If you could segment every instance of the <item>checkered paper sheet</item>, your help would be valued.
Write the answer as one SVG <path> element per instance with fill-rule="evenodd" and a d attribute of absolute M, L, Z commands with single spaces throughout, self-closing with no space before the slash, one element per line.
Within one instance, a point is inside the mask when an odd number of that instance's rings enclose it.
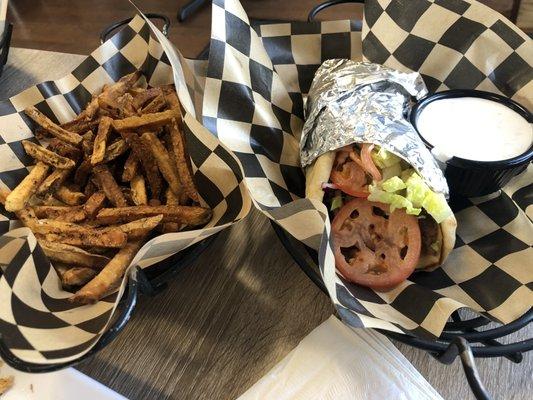
<path fill-rule="evenodd" d="M 0 104 L 0 185 L 13 189 L 27 173 L 32 158 L 25 155 L 21 143 L 22 139 L 33 139 L 32 123 L 22 112 L 28 105 L 34 105 L 52 119 L 61 123 L 72 119 L 105 84 L 114 82 L 124 75 L 139 69 L 143 71 L 149 84 L 155 86 L 176 82 L 178 95 L 186 110 L 184 117 L 185 134 L 194 172 L 194 177 L 203 201 L 214 210 L 213 220 L 203 229 L 162 235 L 153 239 L 143 246 L 133 261 L 132 266 L 148 267 L 203 239 L 230 226 L 247 215 L 252 203 L 243 182 L 242 168 L 235 156 L 193 117 L 201 112 L 202 79 L 194 71 L 195 62 L 184 59 L 158 31 L 152 31 L 159 41 L 150 36 L 151 26 L 140 16 L 136 16 L 130 23 L 96 50 L 68 75 L 54 82 L 44 82 L 32 87 Z M 93 305 L 78 307 L 66 301 L 71 294 L 62 290 L 59 278 L 29 229 L 22 227 L 16 217 L 2 208 L 0 212 L 0 288 L 0 331 L 2 338 L 13 353 L 26 362 L 46 364 L 70 361 L 86 353 L 98 340 L 109 324 L 126 285 L 126 277 L 118 292 Z"/>
<path fill-rule="evenodd" d="M 366 60 L 401 70 L 417 71 L 421 73 L 430 92 L 452 89 L 478 89 L 505 95 L 521 103 L 529 109 L 533 109 L 533 42 L 528 36 L 500 14 L 485 5 L 473 0 L 365 0 L 363 35 L 363 55 Z"/>
<path fill-rule="evenodd" d="M 417 273 L 399 287 L 387 293 L 379 293 L 346 281 L 336 273 L 333 254 L 330 243 L 330 222 L 325 205 L 302 198 L 305 182 L 299 166 L 298 144 L 302 126 L 303 100 L 316 69 L 326 58 L 341 57 L 362 60 L 361 51 L 366 51 L 356 24 L 345 21 L 315 23 L 299 22 L 253 25 L 237 0 L 218 0 L 213 2 L 212 35 L 204 88 L 203 117 L 204 125 L 236 154 L 244 168 L 244 179 L 255 205 L 267 216 L 304 244 L 318 250 L 320 271 L 334 304 L 344 321 L 356 327 L 371 327 L 429 337 L 439 336 L 452 311 L 466 306 L 502 322 L 509 322 L 519 317 L 533 305 L 531 255 L 533 240 L 533 227 L 524 210 L 531 214 L 533 170 L 529 170 L 514 183 L 511 194 L 501 193 L 490 199 L 452 200 L 459 222 L 457 246 L 445 265 L 434 272 Z M 499 57 L 491 51 L 486 57 Z"/>

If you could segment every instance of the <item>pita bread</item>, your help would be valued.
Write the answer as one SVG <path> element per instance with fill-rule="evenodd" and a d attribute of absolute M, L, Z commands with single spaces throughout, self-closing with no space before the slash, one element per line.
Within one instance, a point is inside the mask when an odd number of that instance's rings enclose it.
<path fill-rule="evenodd" d="M 336 153 L 333 150 L 318 157 L 306 170 L 306 190 L 305 194 L 307 198 L 315 200 L 323 201 L 324 193 L 322 187 L 322 183 L 328 183 L 329 179 L 334 162 Z"/>
<path fill-rule="evenodd" d="M 417 269 L 430 271 L 435 269 L 444 262 L 454 247 L 455 243 L 455 234 L 457 222 L 453 212 L 449 217 L 439 224 L 439 228 L 437 240 L 440 245 L 440 252 L 435 255 L 421 254 Z M 334 162 L 336 153 L 335 151 L 330 151 L 318 157 L 306 170 L 306 198 L 323 201 L 324 193 L 321 185 L 328 182 Z"/>

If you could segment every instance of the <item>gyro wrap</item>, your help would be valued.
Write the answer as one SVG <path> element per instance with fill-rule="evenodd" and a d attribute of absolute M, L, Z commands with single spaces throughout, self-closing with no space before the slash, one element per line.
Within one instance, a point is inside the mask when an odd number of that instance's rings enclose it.
<path fill-rule="evenodd" d="M 412 100 L 418 100 L 428 93 L 426 87 L 419 73 L 404 73 L 378 64 L 341 59 L 332 59 L 324 62 L 315 74 L 308 96 L 305 110 L 306 120 L 303 129 L 300 143 L 301 163 L 303 167 L 308 166 L 321 155 L 353 143 L 372 143 L 380 146 L 405 160 L 417 171 L 432 190 L 448 197 L 448 187 L 445 179 L 435 160 L 405 116 L 408 112 Z"/>

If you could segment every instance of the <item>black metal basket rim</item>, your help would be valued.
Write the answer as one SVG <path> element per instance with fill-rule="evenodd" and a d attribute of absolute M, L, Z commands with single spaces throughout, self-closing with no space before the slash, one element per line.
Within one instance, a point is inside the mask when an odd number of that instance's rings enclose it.
<path fill-rule="evenodd" d="M 382 330 L 377 330 L 388 336 L 398 340 L 432 352 L 442 352 L 455 338 L 459 336 L 473 343 L 482 342 L 506 336 L 521 329 L 533 321 L 533 309 L 531 309 L 513 322 L 479 332 L 473 329 L 484 326 L 492 322 L 488 317 L 481 316 L 459 322 L 455 321 L 447 323 L 440 337 L 434 340 L 416 337 L 411 335 Z M 304 256 L 290 243 L 297 240 L 290 236 L 282 227 L 271 221 L 273 228 L 281 242 L 299 266 L 322 291 L 327 294 L 327 290 L 317 270 L 317 265 L 312 266 L 307 263 Z M 495 350 L 485 346 L 473 346 L 472 350 L 475 357 L 493 357 L 511 353 L 533 350 L 533 339 L 509 344 L 494 344 Z M 297 242 L 310 253 L 314 252 L 302 243 Z"/>

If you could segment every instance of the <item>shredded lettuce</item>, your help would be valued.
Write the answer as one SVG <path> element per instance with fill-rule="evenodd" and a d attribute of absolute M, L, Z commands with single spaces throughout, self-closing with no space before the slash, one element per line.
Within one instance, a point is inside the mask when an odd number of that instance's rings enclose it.
<path fill-rule="evenodd" d="M 382 169 L 381 168 L 381 173 L 383 181 L 387 180 L 393 177 L 397 177 L 400 176 L 401 172 L 402 172 L 400 163 L 397 163 L 390 166 L 391 167 L 386 167 Z"/>
<path fill-rule="evenodd" d="M 370 191 L 370 195 L 368 196 L 368 200 L 372 201 L 385 203 L 390 205 L 391 212 L 397 209 L 405 208 L 407 214 L 415 215 L 419 215 L 422 210 L 418 208 L 413 207 L 412 203 L 404 197 L 398 194 L 390 193 L 377 188 L 377 186 L 369 186 Z"/>
<path fill-rule="evenodd" d="M 400 164 L 401 159 L 394 154 L 388 151 L 381 147 L 377 148 L 372 151 L 371 156 L 376 166 L 383 169 L 384 168 L 389 167 L 395 164 Z"/>
<path fill-rule="evenodd" d="M 406 188 L 407 187 L 405 183 L 397 176 L 395 176 L 383 181 L 381 184 L 382 187 L 386 192 L 393 193 Z"/>
<path fill-rule="evenodd" d="M 343 203 L 342 196 L 340 195 L 333 197 L 330 208 L 331 212 L 332 211 L 343 206 Z"/>
<path fill-rule="evenodd" d="M 443 194 L 433 192 L 420 176 L 414 169 L 410 168 L 403 171 L 399 171 L 395 176 L 389 177 L 378 183 L 369 186 L 370 193 L 369 200 L 390 204 L 391 208 L 391 212 L 398 208 L 405 208 L 407 213 L 413 215 L 420 215 L 422 208 L 439 223 L 448 217 L 452 213 Z"/>

